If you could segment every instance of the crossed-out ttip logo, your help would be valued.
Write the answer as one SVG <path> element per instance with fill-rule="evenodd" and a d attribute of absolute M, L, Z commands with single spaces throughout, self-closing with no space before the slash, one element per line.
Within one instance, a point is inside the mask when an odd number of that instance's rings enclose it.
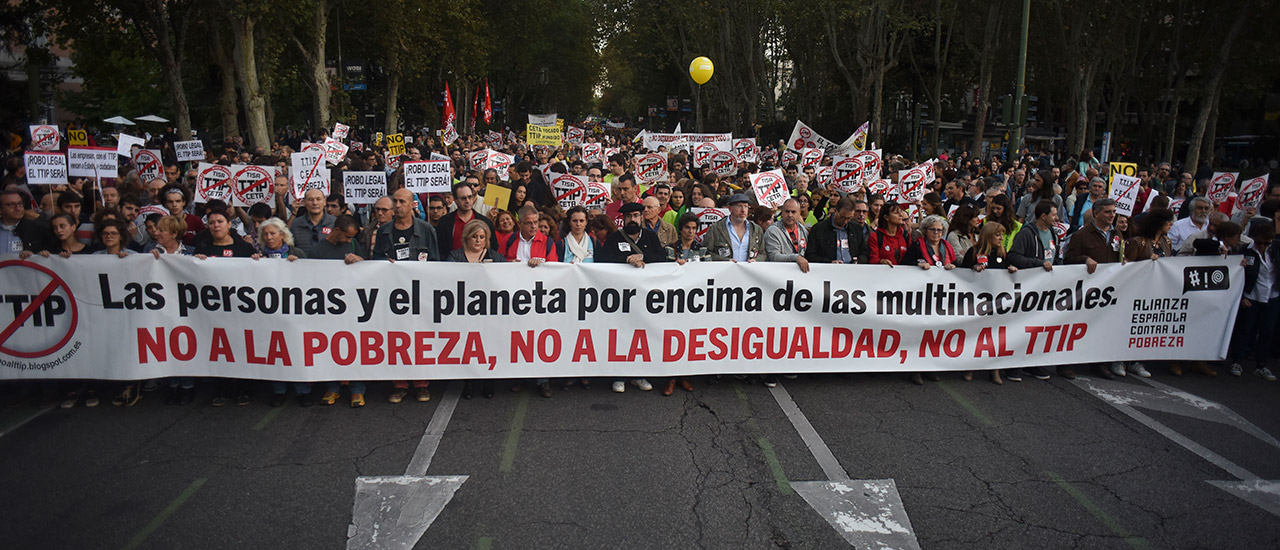
<path fill-rule="evenodd" d="M 73 338 L 77 327 L 78 307 L 70 288 L 64 280 L 51 270 L 38 264 L 21 260 L 0 261 L 0 280 L 6 281 L 5 290 L 0 291 L 0 363 L 5 367 L 23 370 L 49 370 L 66 360 L 81 346 L 77 340 L 70 351 L 59 355 Z M 11 361 L 7 357 L 36 360 L 54 357 L 53 361 Z"/>

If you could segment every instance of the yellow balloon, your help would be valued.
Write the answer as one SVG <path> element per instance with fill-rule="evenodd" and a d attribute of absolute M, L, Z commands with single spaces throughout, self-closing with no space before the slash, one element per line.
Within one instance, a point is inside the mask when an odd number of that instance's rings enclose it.
<path fill-rule="evenodd" d="M 699 85 L 705 84 L 713 76 L 714 68 L 712 61 L 705 57 L 698 57 L 693 60 L 690 65 L 689 70 L 692 79 Z"/>

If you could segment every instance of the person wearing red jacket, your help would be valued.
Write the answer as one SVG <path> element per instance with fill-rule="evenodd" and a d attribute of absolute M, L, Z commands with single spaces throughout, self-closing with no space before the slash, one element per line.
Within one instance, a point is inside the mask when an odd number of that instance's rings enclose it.
<path fill-rule="evenodd" d="M 538 220 L 539 214 L 536 208 L 527 205 L 519 211 L 519 231 L 512 235 L 504 242 L 500 243 L 499 253 L 506 257 L 508 261 L 528 262 L 532 267 L 545 262 L 559 262 L 559 256 L 553 241 L 547 236 L 538 231 Z"/>

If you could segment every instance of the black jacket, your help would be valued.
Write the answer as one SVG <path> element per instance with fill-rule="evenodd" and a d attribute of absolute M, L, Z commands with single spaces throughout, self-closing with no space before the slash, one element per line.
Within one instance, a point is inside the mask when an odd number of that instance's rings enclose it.
<path fill-rule="evenodd" d="M 818 222 L 810 229 L 805 256 L 808 261 L 818 263 L 831 263 L 837 259 L 836 236 L 836 230 L 832 216 Z M 848 245 L 850 256 L 859 264 L 868 264 L 870 252 L 865 231 L 860 228 L 856 222 L 850 222 L 846 227 L 846 232 L 848 236 Z"/>
<path fill-rule="evenodd" d="M 13 232 L 22 242 L 23 250 L 33 252 L 52 250 L 56 243 L 48 222 L 41 219 L 27 219 L 23 218 L 15 226 Z"/>
<path fill-rule="evenodd" d="M 438 252 L 441 258 L 447 258 L 453 250 L 452 243 L 453 231 L 457 216 L 457 211 L 452 211 L 440 218 L 435 226 Z M 488 218 L 482 215 L 478 212 L 473 211 L 473 219 L 478 219 L 484 221 L 487 225 L 490 238 L 490 249 L 495 251 L 498 247 L 498 243 L 496 237 L 496 229 L 494 223 Z"/>
<path fill-rule="evenodd" d="M 625 263 L 630 255 L 637 253 L 623 237 L 623 231 L 619 230 L 611 233 L 596 253 L 596 261 L 604 263 Z M 636 240 L 644 256 L 643 261 L 648 264 L 667 261 L 667 255 L 665 249 L 661 244 L 655 232 L 646 229 L 642 229 L 640 237 Z M 623 250 L 624 246 L 627 250 Z"/>
<path fill-rule="evenodd" d="M 1045 263 L 1045 248 L 1038 234 L 1038 230 L 1034 221 L 1023 225 L 1021 230 L 1015 236 L 1007 253 L 1009 262 L 1016 267 L 1020 269 L 1039 267 Z M 1056 231 L 1050 228 L 1051 240 L 1054 250 L 1051 262 L 1056 264 L 1060 251 L 1060 243 Z"/>

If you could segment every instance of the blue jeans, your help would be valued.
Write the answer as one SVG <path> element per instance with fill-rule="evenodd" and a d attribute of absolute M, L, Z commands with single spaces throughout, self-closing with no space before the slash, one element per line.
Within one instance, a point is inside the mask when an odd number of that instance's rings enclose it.
<path fill-rule="evenodd" d="M 296 394 L 301 395 L 310 394 L 312 390 L 310 382 L 298 382 L 293 383 Z M 287 382 L 271 381 L 273 394 L 283 394 L 287 393 Z"/>
<path fill-rule="evenodd" d="M 365 383 L 362 381 L 352 381 L 347 383 L 352 394 L 361 394 L 365 393 Z M 336 381 L 332 381 L 327 384 L 326 393 L 341 393 L 341 386 L 345 383 Z"/>
<path fill-rule="evenodd" d="M 1230 357 L 1236 362 L 1241 362 L 1252 351 L 1257 363 L 1262 366 L 1271 356 L 1277 321 L 1280 316 L 1280 298 L 1274 298 L 1267 302 L 1252 302 L 1252 306 L 1246 308 L 1243 304 L 1239 307 L 1233 339 L 1233 349 Z"/>

